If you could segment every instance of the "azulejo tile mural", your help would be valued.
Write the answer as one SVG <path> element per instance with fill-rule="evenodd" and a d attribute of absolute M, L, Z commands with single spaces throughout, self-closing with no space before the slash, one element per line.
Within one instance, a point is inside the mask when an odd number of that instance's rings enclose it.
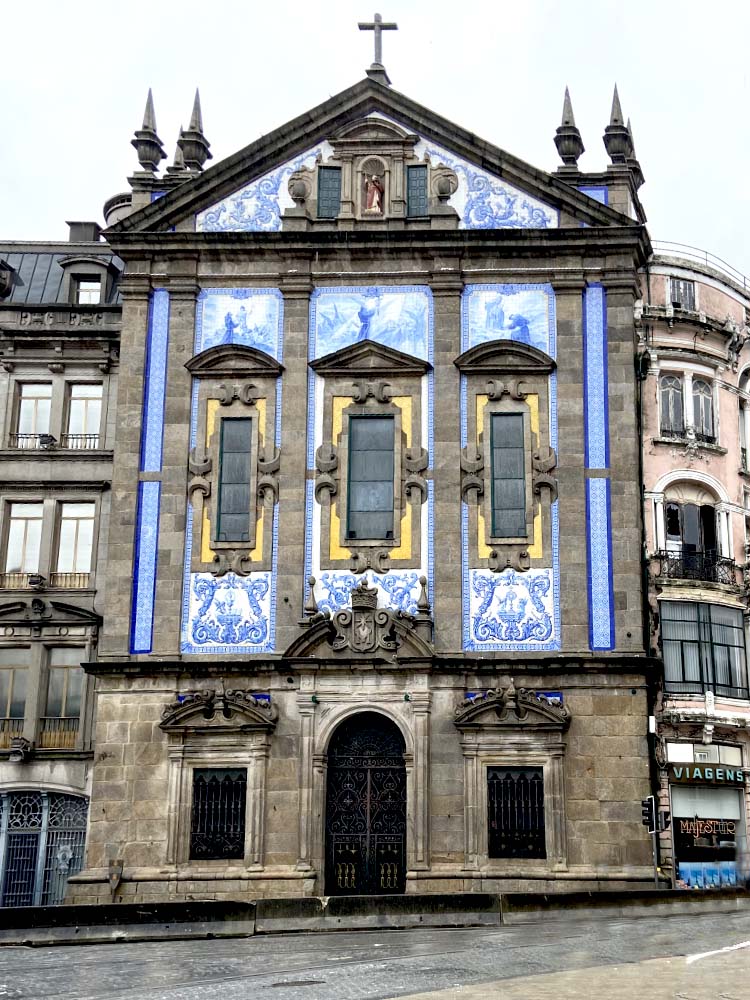
<path fill-rule="evenodd" d="M 552 569 L 531 569 L 521 574 L 510 568 L 501 573 L 494 573 L 488 570 L 474 569 L 469 574 L 470 604 L 470 618 L 467 648 L 475 650 L 500 646 L 507 649 L 543 648 L 555 637 L 555 591 Z"/>
<path fill-rule="evenodd" d="M 222 288 L 208 288 L 201 291 L 198 301 L 195 346 L 195 353 L 220 345 L 237 344 L 262 350 L 281 361 L 281 344 L 283 317 L 283 297 L 278 289 Z"/>
<path fill-rule="evenodd" d="M 278 231 L 281 227 L 281 215 L 285 208 L 291 208 L 294 203 L 287 191 L 287 182 L 294 171 L 304 167 L 313 168 L 319 155 L 326 160 L 332 153 L 331 146 L 324 142 L 249 183 L 239 190 L 196 215 L 196 232 L 229 232 L 246 231 L 267 232 Z"/>
<path fill-rule="evenodd" d="M 417 603 L 421 589 L 419 581 L 421 571 L 392 571 L 386 574 L 376 574 L 370 571 L 360 575 L 356 575 L 350 572 L 324 571 L 316 582 L 315 592 L 319 610 L 333 613 L 349 607 L 351 591 L 365 578 L 369 587 L 376 587 L 378 591 L 378 605 L 413 615 L 417 614 Z"/>
<path fill-rule="evenodd" d="M 232 653 L 240 646 L 249 651 L 264 651 L 270 649 L 270 607 L 271 573 L 254 573 L 243 577 L 230 572 L 218 578 L 209 573 L 193 573 L 190 578 L 188 622 L 182 652 Z"/>
<path fill-rule="evenodd" d="M 424 360 L 429 360 L 431 324 L 431 297 L 428 288 L 420 286 L 379 286 L 321 289 L 314 292 L 312 301 L 310 359 L 324 356 L 359 341 L 372 340 Z"/>
<path fill-rule="evenodd" d="M 466 350 L 479 344 L 498 339 L 507 339 L 532 346 L 554 357 L 555 353 L 554 306 L 554 294 L 550 285 L 501 285 L 468 285 L 464 293 L 463 310 L 462 349 Z"/>

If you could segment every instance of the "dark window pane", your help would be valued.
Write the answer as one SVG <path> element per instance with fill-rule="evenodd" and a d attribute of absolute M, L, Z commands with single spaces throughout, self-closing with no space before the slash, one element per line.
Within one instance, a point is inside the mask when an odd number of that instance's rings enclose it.
<path fill-rule="evenodd" d="M 246 769 L 196 769 L 193 773 L 193 798 L 191 818 L 190 859 L 227 859 L 242 858 L 244 854 L 246 786 Z"/>
<path fill-rule="evenodd" d="M 426 216 L 428 212 L 427 183 L 427 166 L 412 166 L 407 168 L 407 215 L 411 217 L 420 216 Z"/>
<path fill-rule="evenodd" d="M 542 767 L 517 768 L 487 767 L 488 795 L 488 855 L 494 858 L 546 858 L 543 771 Z"/>
<path fill-rule="evenodd" d="M 63 703 L 66 668 L 52 668 L 49 672 L 46 711 L 47 716 L 52 717 L 61 717 L 63 714 Z"/>
<path fill-rule="evenodd" d="M 340 209 L 341 174 L 340 168 L 324 167 L 318 167 L 318 217 L 323 218 L 334 218 L 338 216 Z"/>
<path fill-rule="evenodd" d="M 394 473 L 394 421 L 392 417 L 357 417 L 349 419 L 349 465 L 347 537 L 359 539 L 393 539 Z"/>
<path fill-rule="evenodd" d="M 11 718 L 23 718 L 25 711 L 25 706 L 27 687 L 27 671 L 24 669 L 15 669 L 13 672 L 13 684 L 9 714 Z"/>
<path fill-rule="evenodd" d="M 247 541 L 249 537 L 251 502 L 251 470 L 250 466 L 252 439 L 252 420 L 248 418 L 228 418 L 221 421 L 219 486 L 217 509 L 217 538 L 221 541 Z"/>
<path fill-rule="evenodd" d="M 82 690 L 84 674 L 80 668 L 69 669 L 65 713 L 66 717 L 71 718 L 76 718 L 80 717 Z"/>
<path fill-rule="evenodd" d="M 523 537 L 527 536 L 526 519 L 526 460 L 524 434 L 524 417 L 520 414 L 493 414 L 491 418 L 492 510 L 492 534 L 497 537 Z"/>
<path fill-rule="evenodd" d="M 684 504 L 682 507 L 682 539 L 684 548 L 690 550 L 701 550 L 700 519 L 699 508 L 693 504 Z"/>

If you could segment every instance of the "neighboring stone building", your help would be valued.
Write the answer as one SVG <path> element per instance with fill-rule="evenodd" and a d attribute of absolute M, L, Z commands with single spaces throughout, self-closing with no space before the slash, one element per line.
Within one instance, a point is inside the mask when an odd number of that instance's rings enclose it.
<path fill-rule="evenodd" d="M 746 279 L 721 261 L 687 247 L 664 244 L 643 272 L 643 301 L 637 305 L 643 411 L 645 513 L 653 653 L 663 653 L 664 676 L 656 708 L 661 812 L 671 815 L 671 825 L 661 833 L 661 856 L 680 886 L 734 884 L 748 877 L 746 770 L 750 764 L 750 714 L 745 639 L 748 604 L 747 575 L 750 505 L 747 443 L 750 439 L 750 352 L 747 348 L 750 288 Z"/>
<path fill-rule="evenodd" d="M 208 153 L 198 101 L 173 165 L 157 177 L 162 152 L 150 99 L 135 144 L 142 168 L 105 208 L 107 242 L 87 251 L 123 268 L 120 378 L 110 524 L 101 528 L 107 587 L 95 596 L 104 627 L 86 670 L 96 686 L 96 744 L 85 869 L 69 881 L 68 901 L 536 888 L 549 891 L 637 886 L 652 879 L 650 841 L 641 823 L 640 800 L 651 791 L 648 734 L 655 664 L 645 649 L 634 307 L 650 247 L 637 191 L 643 180 L 616 97 L 604 139 L 612 164 L 599 174 L 581 174 L 576 165 L 583 147 L 567 96 L 556 142 L 564 163 L 554 175 L 535 169 L 390 89 L 383 67 L 374 64 L 365 80 L 203 172 Z M 1 788 L 61 788 L 42 767 L 43 750 L 23 763 L 0 764 Z M 120 315 L 97 308 L 85 349 L 100 352 Z M 4 487 L 2 517 L 8 525 L 16 497 Z M 2 299 L 3 336 L 17 326 Z M 44 463 L 58 467 L 42 448 L 29 476 Z M 27 709 L 30 742 L 40 712 Z M 83 774 L 64 789 L 88 791 Z M 10 434 L 22 432 L 9 402 Z"/>
<path fill-rule="evenodd" d="M 112 456 L 115 443 L 120 306 L 117 284 L 123 265 L 99 238 L 99 227 L 90 223 L 71 223 L 69 244 L 0 243 L 0 460 L 2 467 L 0 598 L 0 862 L 2 906 L 62 902 L 67 875 L 82 868 L 93 759 L 92 736 L 93 678 L 87 678 L 79 664 L 95 655 L 105 589 Z"/>

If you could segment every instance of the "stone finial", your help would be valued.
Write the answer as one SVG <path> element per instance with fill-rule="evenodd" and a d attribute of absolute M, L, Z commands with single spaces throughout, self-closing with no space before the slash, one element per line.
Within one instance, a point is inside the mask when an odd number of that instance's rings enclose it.
<path fill-rule="evenodd" d="M 307 581 L 309 589 L 309 593 L 304 606 L 304 612 L 305 616 L 310 616 L 318 614 L 319 610 L 315 595 L 315 589 L 316 579 L 314 576 L 310 576 Z"/>
<path fill-rule="evenodd" d="M 135 138 L 130 142 L 136 150 L 140 166 L 146 171 L 153 173 L 158 169 L 160 160 L 167 158 L 162 143 L 156 131 L 156 123 L 152 93 L 149 87 L 143 121 L 141 129 L 135 132 Z"/>
<path fill-rule="evenodd" d="M 626 125 L 630 137 L 631 149 L 631 157 L 628 162 L 633 176 L 636 189 L 641 187 L 645 180 L 641 167 L 636 155 L 632 127 L 629 117 Z"/>
<path fill-rule="evenodd" d="M 185 175 L 188 173 L 184 159 L 181 142 L 184 132 L 180 125 L 174 157 L 172 165 L 166 168 L 167 175 Z"/>
<path fill-rule="evenodd" d="M 633 145 L 631 135 L 624 121 L 617 87 L 615 84 L 609 125 L 605 129 L 603 141 L 608 154 L 613 164 L 625 164 L 628 160 L 633 158 Z"/>
<path fill-rule="evenodd" d="M 206 160 L 211 159 L 210 146 L 203 132 L 203 126 L 199 90 L 196 89 L 193 107 L 190 118 L 188 130 L 181 132 L 178 144 L 181 149 L 185 168 L 194 171 L 201 171 Z"/>
<path fill-rule="evenodd" d="M 576 167 L 578 159 L 585 150 L 580 133 L 575 122 L 569 91 L 566 85 L 561 125 L 557 129 L 554 139 L 559 155 L 566 166 Z"/>

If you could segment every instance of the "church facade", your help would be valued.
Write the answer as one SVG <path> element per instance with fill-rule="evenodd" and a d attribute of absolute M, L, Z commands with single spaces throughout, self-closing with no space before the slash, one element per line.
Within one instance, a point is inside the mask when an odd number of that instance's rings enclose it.
<path fill-rule="evenodd" d="M 13 328 L 5 428 L 19 438 L 21 413 L 43 415 L 46 395 L 23 388 L 48 382 L 43 334 L 60 336 L 59 376 L 103 388 L 107 414 L 81 409 L 86 440 L 24 441 L 50 465 L 48 543 L 34 550 L 34 512 L 20 508 L 32 482 L 3 497 L 3 541 L 23 540 L 16 580 L 5 579 L 1 652 L 9 664 L 23 646 L 39 664 L 35 699 L 21 724 L 6 718 L 0 853 L 6 873 L 21 795 L 39 796 L 41 851 L 72 902 L 428 892 L 624 888 L 652 883 L 651 841 L 641 822 L 641 801 L 654 788 L 648 732 L 655 701 L 657 660 L 647 654 L 634 307 L 650 245 L 637 192 L 643 179 L 616 96 L 604 141 L 612 164 L 596 175 L 577 170 L 582 144 L 567 97 L 556 141 L 564 166 L 545 174 L 393 91 L 381 66 L 372 66 L 367 79 L 210 168 L 198 101 L 172 166 L 157 174 L 163 154 L 150 98 L 134 143 L 141 168 L 105 207 L 106 241 L 59 252 L 58 305 L 0 303 L 5 332 Z M 86 673 L 72 745 L 42 745 L 38 718 L 59 646 L 75 646 Z M 93 505 L 93 542 L 62 546 L 55 505 L 66 489 L 75 503 Z M 64 796 L 89 806 L 85 853 L 52 833 L 53 806 Z M 88 453 L 74 482 L 60 456 L 65 444 Z M 86 278 L 99 280 L 101 298 L 86 309 Z M 47 883 L 41 875 L 25 895 L 41 900 Z"/>

